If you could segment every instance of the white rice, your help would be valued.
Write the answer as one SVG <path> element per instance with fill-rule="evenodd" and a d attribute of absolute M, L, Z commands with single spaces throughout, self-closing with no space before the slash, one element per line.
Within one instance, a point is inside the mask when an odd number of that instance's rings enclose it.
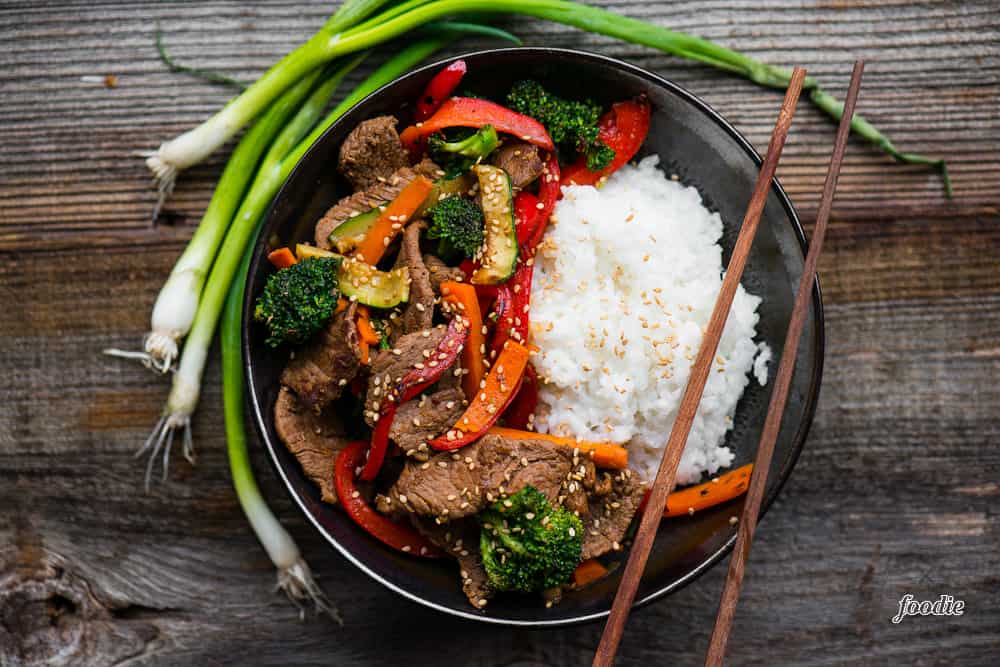
<path fill-rule="evenodd" d="M 540 349 L 533 362 L 543 379 L 536 425 L 539 431 L 579 438 L 628 444 L 630 466 L 650 481 L 654 476 L 722 279 L 721 218 L 704 207 L 697 190 L 670 180 L 657 168 L 658 158 L 650 156 L 635 166 L 624 166 L 600 190 L 587 186 L 567 186 L 537 256 L 531 302 L 532 340 Z M 733 413 L 753 371 L 758 380 L 766 383 L 769 352 L 764 345 L 755 368 L 757 309 L 761 299 L 748 293 L 740 286 L 678 472 L 678 484 L 691 483 L 732 463 L 733 454 L 723 443 L 733 424 Z"/>

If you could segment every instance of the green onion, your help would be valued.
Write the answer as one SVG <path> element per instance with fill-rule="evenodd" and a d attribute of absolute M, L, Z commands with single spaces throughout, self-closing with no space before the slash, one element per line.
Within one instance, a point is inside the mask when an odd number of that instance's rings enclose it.
<path fill-rule="evenodd" d="M 108 355 L 141 360 L 146 365 L 162 373 L 168 371 L 177 355 L 179 342 L 191 329 L 208 272 L 228 227 L 264 152 L 313 87 L 322 72 L 318 70 L 305 77 L 281 96 L 246 134 L 236 147 L 223 172 L 198 227 L 158 295 L 151 316 L 151 328 L 143 340 L 144 351 L 136 352 L 114 349 L 104 350 Z"/>
<path fill-rule="evenodd" d="M 164 172 L 172 178 L 179 171 L 199 162 L 223 144 L 283 90 L 310 70 L 333 58 L 368 48 L 403 34 L 425 23 L 457 15 L 483 12 L 523 14 L 622 39 L 738 74 L 762 86 L 786 88 L 790 77 L 790 70 L 761 63 L 747 56 L 694 36 L 664 28 L 597 8 L 563 0 L 408 0 L 348 30 L 335 30 L 327 25 L 300 47 L 286 56 L 241 95 L 198 127 L 164 144 L 146 162 L 159 179 Z M 900 152 L 857 114 L 852 122 L 852 130 L 887 152 L 898 161 L 933 165 L 941 172 L 947 191 L 951 195 L 945 162 Z M 807 78 L 805 85 L 813 104 L 837 120 L 843 108 L 822 90 L 815 79 Z"/>
<path fill-rule="evenodd" d="M 326 116 L 305 138 L 301 137 L 308 125 L 298 117 L 292 120 L 275 142 L 281 149 L 272 148 L 263 162 L 227 233 L 207 281 L 167 400 L 163 415 L 137 456 L 151 451 L 146 471 L 145 484 L 148 490 L 155 457 L 163 450 L 163 476 L 167 474 L 171 446 L 176 430 L 183 430 L 183 454 L 190 462 L 194 459 L 194 446 L 190 428 L 190 420 L 199 400 L 201 380 L 210 344 L 231 282 L 249 241 L 278 191 L 301 158 L 325 130 L 364 97 L 402 74 L 457 37 L 452 33 L 416 42 L 405 48 L 376 70 Z M 325 102 L 319 105 L 319 98 L 330 93 L 321 85 L 299 113 L 299 117 L 308 112 L 315 120 Z M 338 83 L 359 62 L 357 58 L 342 67 L 328 82 Z M 274 159 L 287 145 L 292 134 L 299 139 L 295 148 L 279 159 Z"/>
<path fill-rule="evenodd" d="M 327 613 L 342 625 L 341 618 L 316 582 L 309 567 L 293 539 L 276 518 L 259 491 L 249 458 L 244 415 L 244 374 L 241 356 L 241 308 L 249 263 L 250 253 L 246 253 L 228 294 L 220 327 L 222 362 L 223 396 L 228 455 L 233 482 L 240 504 L 255 533 L 277 570 L 278 586 L 299 609 L 304 614 L 303 603 L 311 602 L 317 612 Z"/>
<path fill-rule="evenodd" d="M 356 57 L 337 69 L 313 91 L 294 117 L 280 132 L 268 151 L 245 198 L 233 218 L 199 299 L 192 326 L 183 350 L 162 417 L 142 448 L 136 454 L 140 456 L 152 448 L 146 472 L 145 484 L 148 491 L 154 459 L 163 446 L 164 476 L 167 472 L 170 450 L 175 431 L 183 429 L 183 454 L 190 461 L 194 461 L 194 448 L 190 430 L 190 418 L 196 408 L 200 393 L 201 379 L 209 348 L 228 288 L 250 237 L 277 190 L 292 169 L 284 162 L 290 146 L 294 146 L 313 125 L 341 81 L 360 61 L 362 57 Z M 302 151 L 297 147 L 291 154 L 300 155 Z"/>

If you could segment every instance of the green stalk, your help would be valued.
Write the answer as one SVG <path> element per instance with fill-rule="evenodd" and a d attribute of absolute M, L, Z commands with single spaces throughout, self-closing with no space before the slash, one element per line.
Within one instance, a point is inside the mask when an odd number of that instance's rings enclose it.
<path fill-rule="evenodd" d="M 324 26 L 325 29 L 335 33 L 360 23 L 382 7 L 389 0 L 345 0 Z"/>
<path fill-rule="evenodd" d="M 327 613 L 342 625 L 342 620 L 314 579 L 294 540 L 277 519 L 260 493 L 249 458 L 245 421 L 245 380 L 241 355 L 241 308 L 251 253 L 246 252 L 227 296 L 220 328 L 222 363 L 223 397 L 228 458 L 234 487 L 241 506 L 255 534 L 268 554 L 278 573 L 278 586 L 301 611 L 303 602 L 312 602 L 317 612 Z"/>
<path fill-rule="evenodd" d="M 300 154 L 299 144 L 303 136 L 315 123 L 333 92 L 347 74 L 359 64 L 363 56 L 354 58 L 340 68 L 313 92 L 294 118 L 285 127 L 273 143 L 244 199 L 236 213 L 213 265 L 200 301 L 190 333 L 186 341 L 167 406 L 168 414 L 187 420 L 196 406 L 208 348 L 215 330 L 225 297 L 248 241 L 281 185 L 291 170 L 285 161 L 287 155 Z M 296 147 L 289 153 L 289 146 Z"/>
<path fill-rule="evenodd" d="M 343 33 L 323 28 L 307 42 L 284 58 L 238 98 L 200 126 L 161 146 L 151 165 L 166 164 L 175 169 L 182 169 L 202 159 L 223 143 L 276 94 L 307 71 L 332 58 L 371 47 L 429 22 L 457 15 L 484 12 L 521 14 L 568 25 L 642 45 L 738 74 L 762 86 L 785 89 L 791 76 L 788 69 L 768 65 L 704 39 L 667 29 L 598 8 L 563 0 L 409 0 Z M 950 183 L 944 161 L 901 153 L 881 134 L 872 135 L 870 124 L 856 114 L 852 122 L 852 130 L 902 162 L 934 165 L 939 170 L 950 194 Z M 842 112 L 840 105 L 820 89 L 816 79 L 806 78 L 805 86 L 814 104 L 836 120 Z"/>

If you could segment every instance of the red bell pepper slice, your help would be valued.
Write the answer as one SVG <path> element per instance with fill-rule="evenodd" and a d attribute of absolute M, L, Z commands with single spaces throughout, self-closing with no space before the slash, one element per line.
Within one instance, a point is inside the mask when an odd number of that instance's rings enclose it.
<path fill-rule="evenodd" d="M 435 559 L 444 555 L 440 550 L 409 526 L 392 521 L 370 507 L 356 488 L 354 481 L 354 472 L 357 466 L 361 464 L 368 443 L 360 440 L 350 444 L 338 454 L 334 466 L 334 484 L 338 498 L 347 515 L 357 524 L 370 534 L 387 545 L 403 552 Z"/>
<path fill-rule="evenodd" d="M 555 155 L 551 154 L 548 159 L 540 181 L 538 198 L 541 208 L 536 207 L 536 219 L 531 226 L 533 233 L 527 244 L 519 249 L 522 258 L 533 257 L 536 249 L 542 238 L 552 215 L 556 204 L 562 195 L 559 163 Z"/>
<path fill-rule="evenodd" d="M 592 185 L 613 173 L 635 156 L 644 142 L 649 130 L 651 114 L 651 105 L 646 97 L 642 96 L 636 99 L 617 103 L 599 120 L 599 139 L 615 151 L 615 157 L 607 167 L 598 171 L 592 171 L 587 168 L 585 156 L 581 156 L 575 163 L 567 167 L 562 178 L 562 184 Z"/>
<path fill-rule="evenodd" d="M 525 370 L 521 386 L 515 397 L 504 415 L 504 422 L 507 427 L 520 430 L 530 430 L 532 422 L 531 416 L 535 413 L 539 399 L 538 384 L 538 375 L 530 363 Z"/>
<path fill-rule="evenodd" d="M 530 327 L 530 314 L 529 310 L 531 286 L 533 274 L 533 261 L 521 262 L 513 275 L 506 284 L 500 286 L 494 311 L 496 319 L 495 331 L 490 347 L 490 358 L 496 360 L 510 339 L 527 346 Z"/>
<path fill-rule="evenodd" d="M 457 60 L 440 71 L 430 80 L 415 107 L 414 118 L 415 122 L 423 122 L 431 117 L 454 91 L 462 80 L 467 71 L 467 66 L 464 60 Z"/>
<path fill-rule="evenodd" d="M 467 408 L 456 424 L 443 435 L 429 441 L 430 446 L 437 451 L 449 451 L 458 449 L 476 440 L 492 427 L 506 410 L 519 390 L 530 355 L 528 348 L 512 340 L 505 347 L 486 378 L 484 387 L 469 404 Z"/>
<path fill-rule="evenodd" d="M 514 199 L 515 225 L 519 250 L 525 247 L 533 236 L 535 226 L 540 219 L 538 205 L 539 199 L 532 193 L 525 191 L 520 191 Z"/>
<path fill-rule="evenodd" d="M 434 115 L 425 121 L 406 128 L 400 136 L 403 145 L 412 152 L 419 144 L 420 140 L 434 132 L 451 127 L 464 127 L 479 128 L 485 125 L 493 125 L 498 132 L 510 134 L 549 151 L 554 150 L 554 145 L 543 125 L 531 117 L 520 114 L 489 100 L 474 98 L 452 97 L 444 102 Z"/>
<path fill-rule="evenodd" d="M 453 366 L 469 337 L 468 329 L 457 316 L 450 321 L 445 334 L 423 368 L 411 368 L 394 388 L 387 387 L 379 412 L 379 417 L 374 429 L 367 459 L 359 475 L 362 480 L 369 481 L 374 480 L 382 466 L 388 447 L 389 433 L 397 406 L 413 398 L 440 379 L 441 376 Z"/>

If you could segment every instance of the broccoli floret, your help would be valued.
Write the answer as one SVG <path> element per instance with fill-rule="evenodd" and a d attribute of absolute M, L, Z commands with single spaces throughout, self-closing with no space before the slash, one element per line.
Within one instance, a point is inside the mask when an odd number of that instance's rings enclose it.
<path fill-rule="evenodd" d="M 484 244 L 484 229 L 485 223 L 483 211 L 471 200 L 454 194 L 438 202 L 429 212 L 431 222 L 427 234 L 428 239 L 438 240 L 437 254 L 446 261 L 452 261 L 461 257 L 472 258 Z"/>
<path fill-rule="evenodd" d="M 303 260 L 270 276 L 263 292 L 256 304 L 254 318 L 266 324 L 269 334 L 266 342 L 274 348 L 284 343 L 297 344 L 305 342 L 323 328 L 329 321 L 334 313 L 340 294 L 338 287 L 338 270 L 341 262 L 340 258 L 319 257 Z"/>
<path fill-rule="evenodd" d="M 481 527 L 480 546 L 482 560 L 491 585 L 499 590 L 530 592 L 540 591 L 560 585 L 567 581 L 581 560 L 583 528 L 579 518 L 564 508 L 552 506 L 541 492 L 531 486 L 527 486 L 505 500 L 496 502 L 478 515 Z"/>
<path fill-rule="evenodd" d="M 499 146 L 499 137 L 493 125 L 485 125 L 471 135 L 449 141 L 449 137 L 439 133 L 432 134 L 428 139 L 428 150 L 431 157 L 436 162 L 449 174 L 464 173 L 475 163 L 484 159 Z M 456 129 L 452 133 L 460 131 Z"/>
<path fill-rule="evenodd" d="M 579 153 L 586 156 L 588 168 L 595 171 L 604 168 L 614 159 L 615 151 L 599 140 L 599 129 L 597 124 L 601 115 L 601 107 L 590 100 L 582 101 L 568 100 L 549 93 L 541 84 L 533 80 L 524 80 L 514 84 L 507 98 L 508 106 L 517 112 L 533 117 L 545 126 L 555 144 L 571 155 Z"/>

